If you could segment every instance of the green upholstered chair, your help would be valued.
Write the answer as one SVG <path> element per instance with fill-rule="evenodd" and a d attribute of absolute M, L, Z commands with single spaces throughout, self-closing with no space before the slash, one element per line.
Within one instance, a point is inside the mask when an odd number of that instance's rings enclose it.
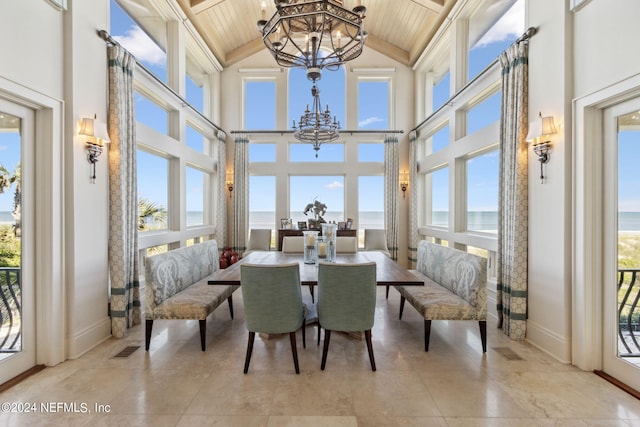
<path fill-rule="evenodd" d="M 241 264 L 241 289 L 244 302 L 246 325 L 249 332 L 249 336 L 244 368 L 244 374 L 248 372 L 256 332 L 268 334 L 278 334 L 289 333 L 296 374 L 299 374 L 299 369 L 296 342 L 296 331 L 302 327 L 303 345 L 305 345 L 305 330 L 304 326 L 306 310 L 302 300 L 300 285 L 299 263 L 272 265 Z"/>
<path fill-rule="evenodd" d="M 319 324 L 325 331 L 321 370 L 325 369 L 331 331 L 356 332 L 364 331 L 372 370 L 376 370 L 375 362 L 371 339 L 371 328 L 373 327 L 376 301 L 376 263 L 346 264 L 321 263 L 318 268 L 318 300 L 317 307 Z"/>
<path fill-rule="evenodd" d="M 364 229 L 364 251 L 377 251 L 382 252 L 386 256 L 390 258 L 391 256 L 387 246 L 386 237 L 386 230 L 382 229 Z M 386 285 L 386 297 L 388 300 L 390 286 Z"/>

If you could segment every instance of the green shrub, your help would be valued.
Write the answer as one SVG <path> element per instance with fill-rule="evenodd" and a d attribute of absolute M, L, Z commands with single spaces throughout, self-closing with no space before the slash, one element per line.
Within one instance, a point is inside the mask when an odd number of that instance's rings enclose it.
<path fill-rule="evenodd" d="M 0 225 L 0 267 L 21 267 L 21 239 L 16 237 L 15 238 L 13 227 L 10 225 Z"/>

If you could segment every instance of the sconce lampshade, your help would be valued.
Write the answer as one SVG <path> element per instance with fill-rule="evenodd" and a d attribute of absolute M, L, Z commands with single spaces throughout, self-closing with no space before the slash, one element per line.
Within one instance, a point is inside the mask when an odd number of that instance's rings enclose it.
<path fill-rule="evenodd" d="M 534 144 L 538 144 L 542 142 L 548 142 L 548 136 L 558 133 L 555 126 L 553 116 L 542 117 L 541 114 L 539 116 L 540 120 L 537 120 L 529 124 L 529 130 L 526 139 L 527 142 L 533 142 Z"/>
<path fill-rule="evenodd" d="M 88 137 L 95 138 L 95 143 L 99 145 L 110 142 L 106 124 L 103 122 L 95 121 L 95 119 L 89 118 L 82 118 L 80 123 L 80 127 L 79 134 Z"/>

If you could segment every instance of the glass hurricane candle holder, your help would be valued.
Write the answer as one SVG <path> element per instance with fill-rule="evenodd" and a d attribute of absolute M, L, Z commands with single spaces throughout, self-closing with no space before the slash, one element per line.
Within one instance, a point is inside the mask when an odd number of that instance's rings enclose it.
<path fill-rule="evenodd" d="M 314 264 L 317 262 L 316 241 L 318 237 L 319 231 L 303 231 L 303 235 L 304 257 L 304 264 Z"/>
<path fill-rule="evenodd" d="M 316 245 L 317 263 L 322 262 L 328 262 L 330 261 L 328 257 L 329 255 L 329 244 L 324 236 L 318 236 L 316 239 Z"/>
<path fill-rule="evenodd" d="M 336 248 L 337 224 L 329 223 L 322 223 L 322 235 L 325 239 L 327 243 L 328 247 L 328 256 L 326 262 L 336 262 L 336 256 L 337 258 Z"/>

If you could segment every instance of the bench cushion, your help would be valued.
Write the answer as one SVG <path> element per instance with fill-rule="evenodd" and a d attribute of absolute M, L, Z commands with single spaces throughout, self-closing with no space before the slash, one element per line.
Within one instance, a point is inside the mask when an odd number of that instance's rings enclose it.
<path fill-rule="evenodd" d="M 418 247 L 418 260 L 416 269 L 437 283 L 461 297 L 474 307 L 478 307 L 479 303 L 486 299 L 486 295 L 480 295 L 481 291 L 486 293 L 486 259 L 455 249 L 427 242 L 421 241 Z"/>
<path fill-rule="evenodd" d="M 206 278 L 192 285 L 164 301 L 155 307 L 153 311 L 153 318 L 158 319 L 195 319 L 202 320 L 206 319 L 209 314 L 223 302 L 232 295 L 232 294 L 240 285 L 209 285 Z"/>
<path fill-rule="evenodd" d="M 426 320 L 486 320 L 486 306 L 484 310 L 477 309 L 464 299 L 447 289 L 441 286 L 425 275 L 417 271 L 410 271 L 420 279 L 424 281 L 424 286 L 399 286 L 396 288 L 399 292 Z"/>

